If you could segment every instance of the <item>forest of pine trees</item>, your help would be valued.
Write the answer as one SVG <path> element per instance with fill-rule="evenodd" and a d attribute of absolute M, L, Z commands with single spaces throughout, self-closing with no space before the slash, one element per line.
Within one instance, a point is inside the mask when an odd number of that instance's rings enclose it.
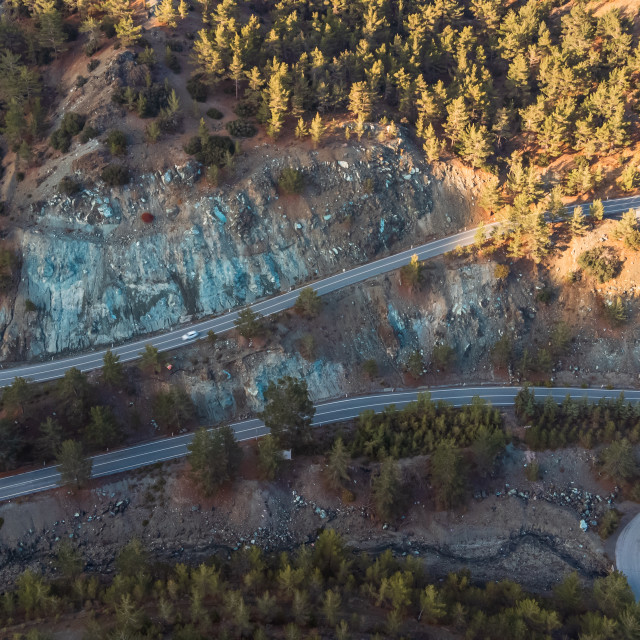
<path fill-rule="evenodd" d="M 338 534 L 326 528 L 311 546 L 304 546 L 293 552 L 266 555 L 255 545 L 233 553 L 227 561 L 215 556 L 198 566 L 154 564 L 139 540 L 133 540 L 119 552 L 115 562 L 117 573 L 105 583 L 83 572 L 84 562 L 80 551 L 64 540 L 54 550 L 58 578 L 51 583 L 29 570 L 18 577 L 15 589 L 4 592 L 0 614 L 0 624 L 7 626 L 34 619 L 29 633 L 12 637 L 44 640 L 52 625 L 41 622 L 47 615 L 85 611 L 78 620 L 85 637 L 97 640 L 112 638 L 150 638 L 169 637 L 186 640 L 212 638 L 358 638 L 431 637 L 437 627 L 447 627 L 447 637 L 483 640 L 562 638 L 634 638 L 640 625 L 640 609 L 623 575 L 616 572 L 595 579 L 592 587 L 585 587 L 576 572 L 566 574 L 545 597 L 528 593 L 517 582 L 504 580 L 483 585 L 472 582 L 468 572 L 452 573 L 436 583 L 425 571 L 421 558 L 396 558 L 389 550 L 376 557 L 349 551 Z"/>

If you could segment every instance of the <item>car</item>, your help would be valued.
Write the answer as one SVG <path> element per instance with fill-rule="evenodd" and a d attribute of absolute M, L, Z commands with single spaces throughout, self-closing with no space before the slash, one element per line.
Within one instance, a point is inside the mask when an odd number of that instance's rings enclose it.
<path fill-rule="evenodd" d="M 195 339 L 199 334 L 199 332 L 194 330 L 192 330 L 182 335 L 181 338 L 184 341 Z"/>

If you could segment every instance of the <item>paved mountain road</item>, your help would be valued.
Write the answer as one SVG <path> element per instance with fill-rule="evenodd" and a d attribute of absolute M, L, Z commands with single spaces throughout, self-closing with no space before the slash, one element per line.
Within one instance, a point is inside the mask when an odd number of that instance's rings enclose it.
<path fill-rule="evenodd" d="M 193 433 L 170 437 L 98 455 L 93 458 L 93 477 L 100 477 L 146 466 L 159 462 L 185 456 Z M 366 409 L 378 411 L 391 404 L 401 408 L 416 400 L 419 390 L 384 392 L 370 395 L 345 398 L 319 403 L 312 423 L 316 426 L 353 419 Z M 480 386 L 478 387 L 438 388 L 421 391 L 430 391 L 433 400 L 443 400 L 457 406 L 469 403 L 474 396 L 479 396 L 495 406 L 512 406 L 519 387 Z M 0 478 L 0 501 L 45 490 L 58 485 L 59 475 L 53 466 Z M 591 400 L 603 398 L 616 398 L 623 392 L 627 400 L 640 402 L 640 390 L 621 390 L 558 388 L 536 388 L 536 396 L 541 399 L 549 395 L 560 402 L 569 394 L 575 398 L 586 397 Z M 249 440 L 265 435 L 268 431 L 258 418 L 231 424 L 239 441 Z"/>
<path fill-rule="evenodd" d="M 640 600 L 640 513 L 623 529 L 616 542 L 615 555 L 617 568 L 625 574 L 637 600 Z"/>
<path fill-rule="evenodd" d="M 459 246 L 466 246 L 473 243 L 476 229 L 466 231 L 421 245 L 302 286 L 297 289 L 251 305 L 253 310 L 267 316 L 280 312 L 293 306 L 301 288 L 308 286 L 323 295 L 363 281 L 398 268 L 408 263 L 414 253 L 422 260 L 438 256 Z M 151 336 L 113 348 L 113 352 L 120 356 L 122 362 L 136 360 L 146 344 L 151 344 L 163 352 L 186 344 L 180 337 L 187 331 L 195 330 L 204 335 L 209 329 L 219 334 L 233 328 L 239 310 L 234 310 L 221 316 L 183 326 L 179 329 L 155 336 Z M 8 386 L 18 376 L 41 382 L 63 376 L 68 369 L 75 367 L 85 372 L 102 367 L 105 349 L 91 352 L 62 359 L 56 359 L 36 364 L 26 364 L 0 370 L 0 387 Z M 640 208 L 640 195 L 603 202 L 606 217 L 615 217 L 631 208 Z M 586 211 L 590 203 L 582 205 Z M 488 229 L 500 223 L 493 223 Z"/>

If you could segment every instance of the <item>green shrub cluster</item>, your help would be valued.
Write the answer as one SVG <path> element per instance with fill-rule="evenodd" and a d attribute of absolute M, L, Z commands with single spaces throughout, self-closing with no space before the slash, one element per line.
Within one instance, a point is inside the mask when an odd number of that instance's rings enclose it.
<path fill-rule="evenodd" d="M 109 164 L 102 170 L 101 175 L 102 180 L 109 186 L 121 186 L 127 184 L 130 180 L 130 176 L 129 169 L 123 165 L 112 163 Z"/>
<path fill-rule="evenodd" d="M 196 74 L 187 79 L 186 88 L 192 99 L 198 102 L 205 102 L 208 96 L 208 87 L 204 80 L 204 76 L 201 74 Z"/>
<path fill-rule="evenodd" d="M 70 149 L 72 138 L 76 135 L 81 132 L 84 126 L 85 120 L 85 116 L 75 113 L 66 113 L 63 117 L 59 128 L 53 132 L 50 138 L 50 144 L 55 149 L 65 153 Z"/>
<path fill-rule="evenodd" d="M 562 403 L 556 403 L 551 396 L 547 396 L 543 402 L 537 402 L 533 390 L 525 386 L 516 397 L 516 413 L 520 420 L 530 426 L 525 432 L 525 442 L 533 449 L 553 449 L 575 444 L 588 448 L 623 438 L 627 438 L 633 443 L 640 443 L 640 403 L 625 402 L 623 395 L 616 399 L 602 399 L 595 403 L 590 402 L 585 398 L 574 400 L 568 395 Z"/>
<path fill-rule="evenodd" d="M 503 420 L 499 411 L 478 397 L 474 397 L 470 405 L 456 408 L 442 401 L 434 402 L 427 391 L 418 395 L 417 401 L 409 404 L 402 410 L 397 410 L 394 405 L 387 406 L 380 414 L 368 409 L 359 416 L 357 429 L 351 448 L 353 455 L 361 455 L 380 460 L 389 455 L 395 458 L 399 458 L 432 453 L 443 441 L 451 441 L 458 447 L 468 447 L 478 436 L 480 430 L 485 429 L 490 432 L 503 431 Z"/>
<path fill-rule="evenodd" d="M 157 117 L 161 111 L 167 108 L 171 89 L 168 83 L 153 83 L 143 88 L 139 89 L 130 86 L 117 88 L 112 95 L 112 102 L 125 106 L 129 111 L 134 112 L 141 118 Z"/>
<path fill-rule="evenodd" d="M 601 283 L 607 282 L 616 276 L 620 269 L 620 263 L 617 259 L 607 256 L 603 247 L 594 247 L 581 253 L 578 259 L 579 266 L 587 271 Z"/>
<path fill-rule="evenodd" d="M 235 146 L 232 140 L 228 137 L 207 134 L 206 136 L 193 136 L 187 143 L 184 148 L 186 153 L 194 156 L 201 163 L 206 166 L 214 166 L 221 167 L 228 163 L 229 157 L 233 156 L 235 150 Z"/>
<path fill-rule="evenodd" d="M 257 132 L 256 126 L 246 120 L 238 119 L 228 122 L 225 126 L 230 135 L 236 137 L 249 138 L 255 136 Z"/>

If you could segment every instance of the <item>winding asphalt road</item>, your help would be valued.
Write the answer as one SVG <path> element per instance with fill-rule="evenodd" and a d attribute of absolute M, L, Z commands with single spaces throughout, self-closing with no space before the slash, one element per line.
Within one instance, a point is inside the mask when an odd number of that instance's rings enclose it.
<path fill-rule="evenodd" d="M 93 477 L 97 478 L 122 472 L 185 456 L 193 433 L 161 439 L 95 456 L 93 460 Z M 363 396 L 345 398 L 318 403 L 313 421 L 314 426 L 340 422 L 355 418 L 364 410 L 371 409 L 378 412 L 392 403 L 399 409 L 416 400 L 419 390 L 386 392 Z M 422 389 L 430 392 L 433 400 L 444 400 L 456 406 L 468 404 L 475 395 L 486 400 L 494 406 L 512 406 L 520 387 L 478 386 L 470 387 Z M 54 466 L 0 478 L 0 501 L 34 493 L 58 486 L 59 475 Z M 640 390 L 618 390 L 563 388 L 535 388 L 536 397 L 541 399 L 549 395 L 561 402 L 568 394 L 577 399 L 585 397 L 594 402 L 602 398 L 617 398 L 623 392 L 627 401 L 640 402 Z M 237 440 L 241 442 L 266 435 L 269 431 L 258 418 L 232 424 Z"/>
<path fill-rule="evenodd" d="M 323 295 L 388 272 L 408 263 L 412 255 L 416 254 L 421 261 L 438 256 L 459 246 L 467 246 L 474 243 L 475 228 L 466 231 L 421 245 L 305 285 L 297 289 L 251 305 L 254 311 L 266 316 L 278 313 L 293 306 L 302 288 L 310 287 Z M 218 317 L 187 325 L 160 335 L 149 337 L 113 348 L 113 352 L 120 356 L 121 362 L 136 360 L 146 344 L 151 344 L 163 352 L 185 345 L 181 338 L 186 331 L 197 330 L 203 337 L 210 329 L 219 335 L 232 328 L 240 310 L 235 310 Z M 0 370 L 0 387 L 9 386 L 17 376 L 40 382 L 62 377 L 68 369 L 75 367 L 85 372 L 102 367 L 105 349 L 92 352 L 63 359 L 55 359 L 37 364 L 27 364 Z M 606 217 L 615 217 L 631 208 L 640 208 L 640 195 L 603 202 Z M 590 203 L 582 204 L 586 212 Z M 499 223 L 487 225 L 488 230 Z"/>

